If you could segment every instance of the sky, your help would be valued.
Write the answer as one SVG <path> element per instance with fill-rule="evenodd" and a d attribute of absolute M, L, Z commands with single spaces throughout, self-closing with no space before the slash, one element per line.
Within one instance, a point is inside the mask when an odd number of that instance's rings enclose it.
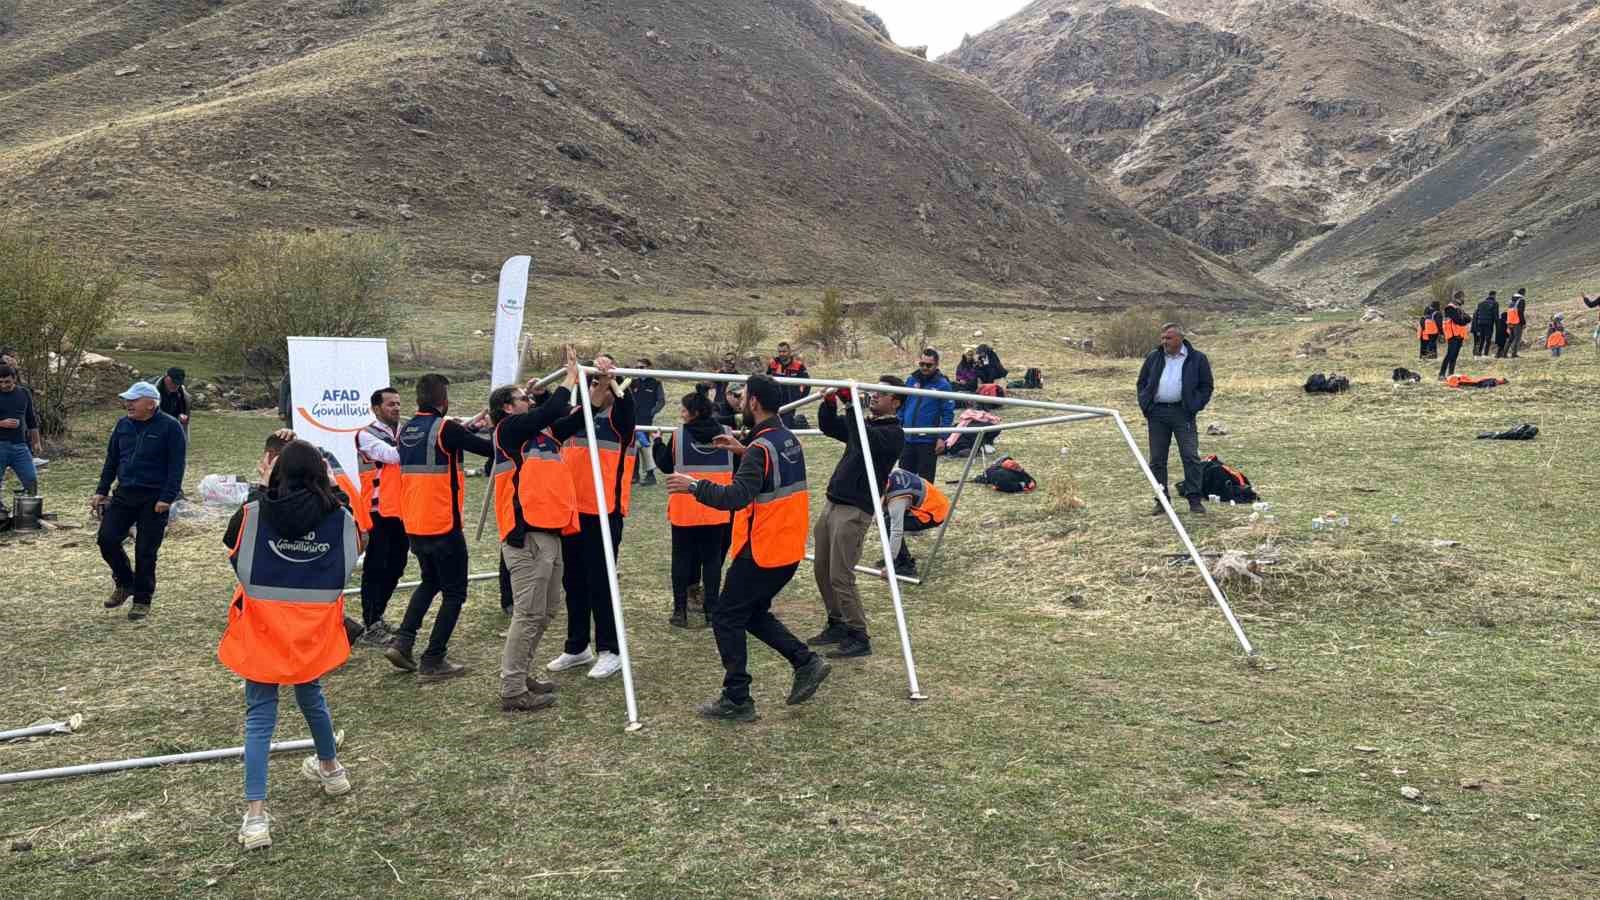
<path fill-rule="evenodd" d="M 903 46 L 929 45 L 929 59 L 934 58 L 956 48 L 965 34 L 977 34 L 1026 6 L 1029 0 L 855 0 L 881 16 L 896 44 Z"/>

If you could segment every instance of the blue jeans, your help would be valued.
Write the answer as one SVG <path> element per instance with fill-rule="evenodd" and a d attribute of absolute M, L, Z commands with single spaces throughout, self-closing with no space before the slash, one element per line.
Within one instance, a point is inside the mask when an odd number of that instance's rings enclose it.
<path fill-rule="evenodd" d="M 245 769 L 245 800 L 250 801 L 266 800 L 266 792 L 269 749 L 276 725 L 279 685 L 247 681 L 245 695 L 246 704 L 244 765 Z M 331 719 L 319 681 L 294 686 L 296 700 L 312 733 L 318 759 L 324 761 L 336 760 L 336 743 Z"/>
<path fill-rule="evenodd" d="M 32 449 L 26 442 L 0 441 L 0 496 L 3 496 L 4 483 L 8 469 L 15 470 L 24 488 L 30 492 L 37 492 L 37 473 L 34 465 Z"/>

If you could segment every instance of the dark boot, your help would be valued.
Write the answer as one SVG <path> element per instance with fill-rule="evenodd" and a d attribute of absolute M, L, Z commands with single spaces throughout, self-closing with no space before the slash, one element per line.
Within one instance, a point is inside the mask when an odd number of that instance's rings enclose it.
<path fill-rule="evenodd" d="M 810 662 L 795 669 L 793 685 L 786 701 L 786 705 L 795 705 L 805 702 L 813 696 L 820 685 L 829 675 L 831 668 L 827 662 L 819 656 L 814 655 Z"/>
<path fill-rule="evenodd" d="M 501 708 L 503 712 L 527 712 L 550 708 L 556 705 L 556 699 L 554 695 L 549 693 L 536 693 L 530 690 L 513 697 L 502 697 L 501 702 Z"/>
<path fill-rule="evenodd" d="M 825 628 L 820 633 L 806 641 L 808 646 L 817 647 L 840 643 L 847 636 L 848 630 L 841 622 L 829 620 Z"/>
<path fill-rule="evenodd" d="M 397 638 L 389 646 L 385 651 L 384 655 L 395 667 L 407 671 L 416 671 L 418 667 L 412 653 L 412 642 L 403 642 Z"/>
<path fill-rule="evenodd" d="M 1205 514 L 1206 511 L 1198 495 L 1192 495 L 1187 498 L 1189 510 L 1192 514 Z"/>
<path fill-rule="evenodd" d="M 869 636 L 863 631 L 852 631 L 848 632 L 837 649 L 825 654 L 829 659 L 841 659 L 862 657 L 871 655 L 872 651 Z"/>
<path fill-rule="evenodd" d="M 149 614 L 151 604 L 148 600 L 143 602 L 135 600 L 128 610 L 127 617 L 130 621 L 138 621 L 146 618 Z"/>
<path fill-rule="evenodd" d="M 119 587 L 115 587 L 108 598 L 103 605 L 105 609 L 114 609 L 119 607 L 125 603 L 132 595 L 131 591 Z"/>
<path fill-rule="evenodd" d="M 425 658 L 418 669 L 418 683 L 434 683 L 462 676 L 467 673 L 467 666 L 455 663 L 445 658 L 433 662 Z"/>
<path fill-rule="evenodd" d="M 669 619 L 669 626 L 679 628 L 689 628 L 686 605 L 676 603 Z"/>
<path fill-rule="evenodd" d="M 757 716 L 753 700 L 747 700 L 739 704 L 734 703 L 720 694 L 717 699 L 697 706 L 696 711 L 702 717 L 715 720 L 746 722 L 754 722 Z"/>

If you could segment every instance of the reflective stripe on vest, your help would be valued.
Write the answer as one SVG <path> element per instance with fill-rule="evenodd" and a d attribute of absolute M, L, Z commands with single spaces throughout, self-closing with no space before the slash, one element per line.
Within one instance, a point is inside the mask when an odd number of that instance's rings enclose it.
<path fill-rule="evenodd" d="M 574 532 L 578 526 L 576 498 L 571 477 L 562 459 L 561 445 L 548 430 L 535 435 L 512 455 L 500 446 L 498 426 L 495 433 L 494 493 L 497 523 L 502 541 L 516 528 L 518 514 L 527 527 L 549 531 Z"/>
<path fill-rule="evenodd" d="M 315 680 L 343 663 L 349 657 L 349 644 L 343 624 L 344 610 L 342 600 L 344 585 L 355 566 L 358 550 L 356 522 L 343 508 L 329 513 L 306 535 L 285 538 L 264 521 L 259 501 L 245 505 L 232 561 L 239 582 L 229 612 L 229 623 L 217 650 L 220 661 L 248 680 L 272 684 L 300 684 Z"/>
<path fill-rule="evenodd" d="M 747 542 L 756 565 L 763 568 L 775 568 L 797 563 L 804 557 L 806 539 L 809 528 L 809 499 L 803 450 L 794 435 L 783 427 L 774 427 L 760 433 L 751 444 L 765 449 L 766 466 L 761 490 L 750 507 L 735 514 L 729 559 L 738 558 Z"/>
<path fill-rule="evenodd" d="M 358 460 L 362 505 L 371 514 L 381 515 L 389 518 L 399 518 L 401 513 L 400 466 L 378 463 L 359 451 L 358 440 Z M 366 433 L 392 447 L 397 447 L 396 437 L 386 428 L 374 422 L 365 429 Z"/>
<path fill-rule="evenodd" d="M 732 484 L 734 472 L 732 452 L 692 442 L 685 426 L 679 426 L 672 436 L 674 471 L 691 475 L 721 485 Z M 680 527 L 692 527 L 726 525 L 731 521 L 731 513 L 702 504 L 689 493 L 671 493 L 668 500 L 667 515 L 670 524 Z M 723 433 L 731 433 L 725 427 Z"/>
<path fill-rule="evenodd" d="M 464 475 L 451 454 L 447 454 L 440 445 L 445 419 L 432 413 L 420 413 L 402 427 L 397 441 L 401 464 L 401 516 L 408 534 L 420 536 L 437 536 L 452 532 L 464 507 L 465 489 Z"/>
<path fill-rule="evenodd" d="M 624 517 L 628 514 L 631 498 L 632 477 L 636 463 L 634 456 L 627 452 L 629 442 L 624 442 L 614 428 L 608 411 L 606 415 L 595 419 L 595 429 L 602 479 L 605 489 L 607 514 L 619 511 Z M 562 454 L 574 486 L 579 511 L 584 514 L 600 515 L 588 451 L 587 433 L 580 432 L 564 442 Z"/>

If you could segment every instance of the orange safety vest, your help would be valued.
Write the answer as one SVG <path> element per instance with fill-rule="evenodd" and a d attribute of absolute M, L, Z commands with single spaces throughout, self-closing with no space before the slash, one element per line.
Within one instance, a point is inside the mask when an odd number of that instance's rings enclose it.
<path fill-rule="evenodd" d="M 1564 348 L 1567 344 L 1566 334 L 1562 331 L 1556 331 L 1550 333 L 1547 337 L 1546 345 L 1547 349 Z"/>
<path fill-rule="evenodd" d="M 754 563 L 760 568 L 776 568 L 798 563 L 804 558 L 809 522 L 809 499 L 803 450 L 797 438 L 785 428 L 776 425 L 759 432 L 750 445 L 764 447 L 766 462 L 762 485 L 752 505 L 734 514 L 729 560 L 737 558 L 748 542 Z"/>
<path fill-rule="evenodd" d="M 732 452 L 708 446 L 696 444 L 689 437 L 686 427 L 680 425 L 671 438 L 675 472 L 687 474 L 721 485 L 729 485 L 733 482 L 734 469 Z M 716 526 L 730 524 L 731 513 L 701 504 L 690 493 L 671 493 L 668 500 L 667 517 L 670 524 L 679 527 Z M 731 433 L 725 427 L 723 433 Z"/>
<path fill-rule="evenodd" d="M 614 428 L 609 409 L 606 415 L 595 419 L 595 431 L 598 444 L 601 473 L 606 495 L 606 514 L 619 511 L 624 517 L 628 514 L 631 498 L 632 481 L 636 460 L 629 451 L 631 440 L 625 443 Z M 589 458 L 587 434 L 581 431 L 564 443 L 562 454 L 576 493 L 579 513 L 591 515 L 600 515 Z"/>
<path fill-rule="evenodd" d="M 1437 335 L 1439 331 L 1438 326 L 1431 315 L 1424 315 L 1421 320 L 1418 333 L 1420 339 L 1426 340 Z"/>
<path fill-rule="evenodd" d="M 351 479 L 336 456 L 325 449 L 319 448 L 331 479 L 335 486 L 344 492 L 350 503 L 352 513 L 358 525 L 363 532 L 370 531 L 372 526 L 369 506 L 362 502 L 362 493 L 356 482 Z"/>
<path fill-rule="evenodd" d="M 1464 340 L 1469 334 L 1469 329 L 1467 325 L 1458 324 L 1448 312 L 1452 309 L 1459 309 L 1452 304 L 1447 310 L 1444 320 L 1443 329 L 1443 334 L 1446 340 Z"/>
<path fill-rule="evenodd" d="M 907 496 L 911 498 L 910 514 L 925 526 L 941 525 L 947 518 L 950 511 L 950 501 L 942 491 L 915 473 L 905 471 L 897 468 L 891 471 L 887 488 L 884 495 L 885 506 L 896 497 Z"/>
<path fill-rule="evenodd" d="M 281 536 L 262 517 L 258 500 L 244 506 L 237 542 L 229 554 L 239 582 L 229 608 L 228 624 L 217 650 L 219 661 L 246 680 L 270 684 L 301 684 L 313 681 L 345 662 L 351 654 L 344 622 L 343 590 L 359 553 L 355 519 L 342 508 L 328 513 L 308 535 Z"/>
<path fill-rule="evenodd" d="M 561 445 L 547 429 L 524 443 L 523 447 L 507 451 L 501 444 L 498 425 L 494 433 L 495 461 L 493 470 L 495 511 L 500 536 L 503 541 L 516 527 L 519 514 L 524 524 L 535 529 L 573 534 L 579 529 L 577 502 L 573 483 L 563 462 Z"/>
<path fill-rule="evenodd" d="M 455 455 L 446 451 L 441 443 L 445 418 L 432 412 L 420 412 L 401 427 L 398 437 L 401 473 L 401 517 L 408 535 L 437 536 L 451 533 L 464 510 L 465 492 L 464 474 Z"/>
<path fill-rule="evenodd" d="M 1522 324 L 1522 318 L 1519 301 L 1514 300 L 1508 307 L 1506 313 L 1508 327 Z"/>
<path fill-rule="evenodd" d="M 369 518 L 375 514 L 390 518 L 399 518 L 401 514 L 401 491 L 400 466 L 379 463 L 360 453 L 358 441 L 358 462 L 361 493 L 361 505 L 367 512 Z M 384 426 L 374 422 L 365 429 L 368 434 L 392 447 L 397 446 L 397 438 Z"/>

